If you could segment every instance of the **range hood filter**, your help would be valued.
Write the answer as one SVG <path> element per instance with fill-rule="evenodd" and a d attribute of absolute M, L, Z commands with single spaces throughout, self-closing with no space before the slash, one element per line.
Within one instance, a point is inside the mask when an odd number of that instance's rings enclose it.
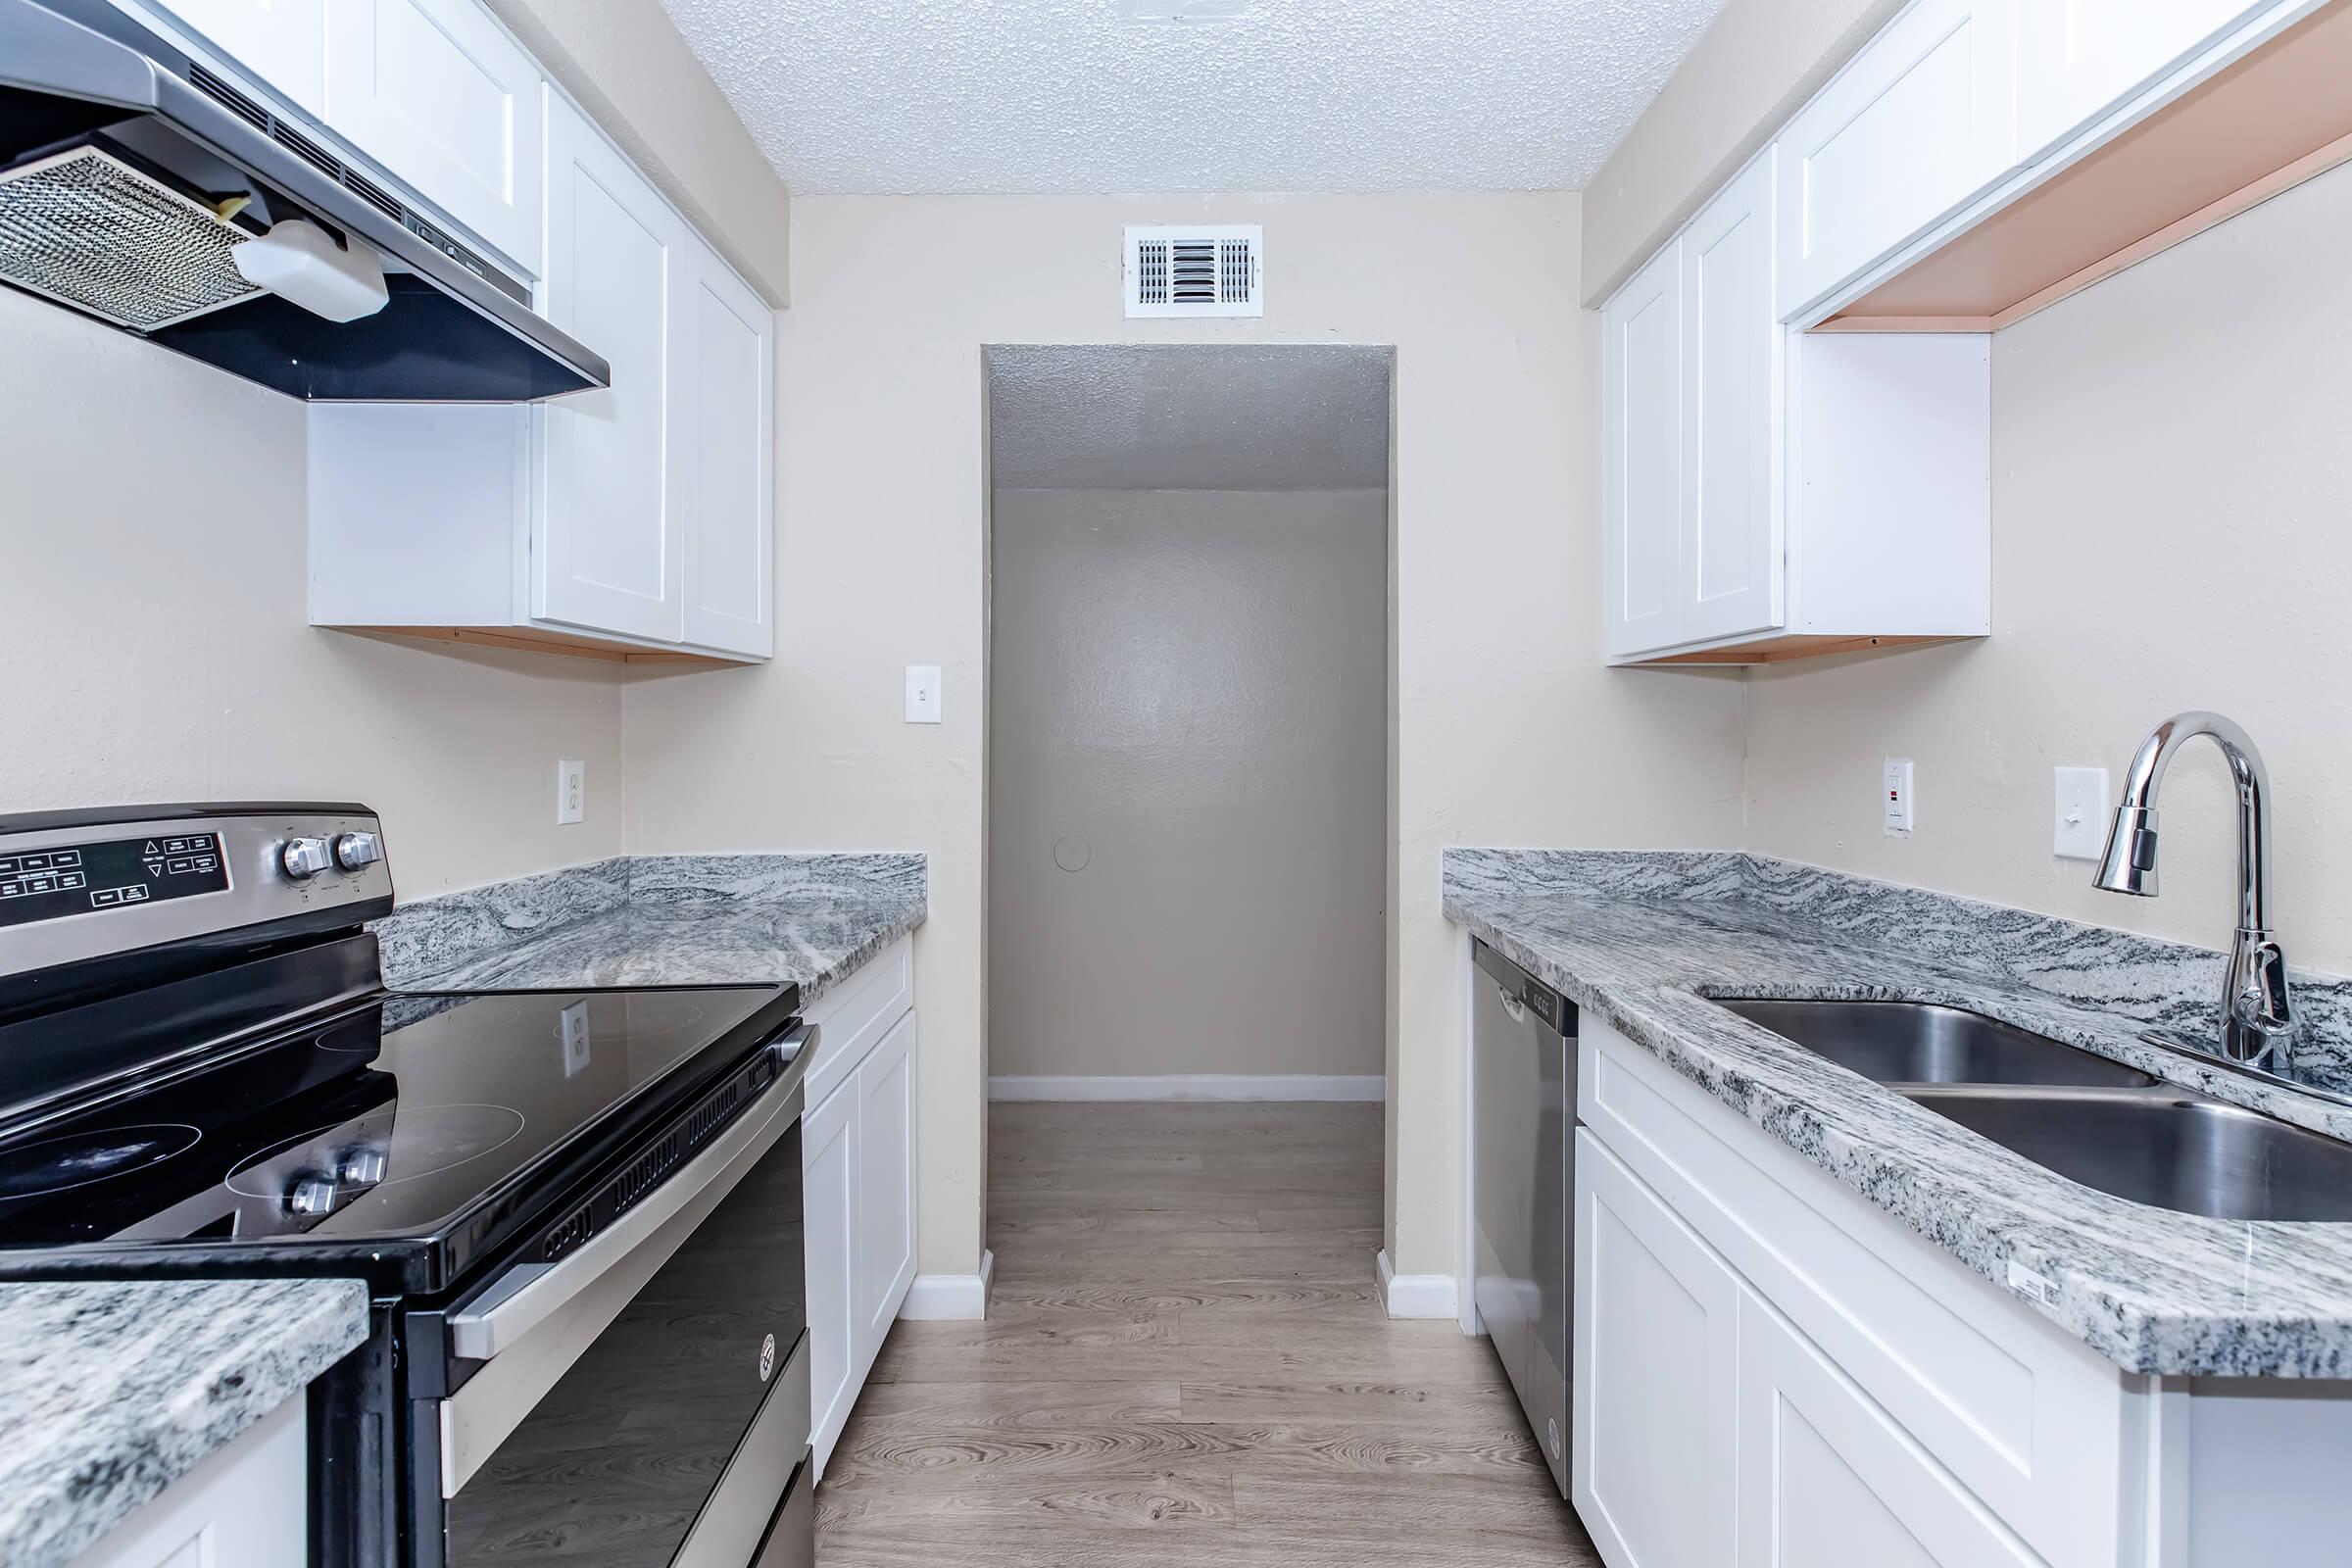
<path fill-rule="evenodd" d="M 240 273 L 231 252 L 248 234 L 205 205 L 90 144 L 0 172 L 0 276 L 133 331 L 151 331 L 223 308 L 261 292 Z"/>

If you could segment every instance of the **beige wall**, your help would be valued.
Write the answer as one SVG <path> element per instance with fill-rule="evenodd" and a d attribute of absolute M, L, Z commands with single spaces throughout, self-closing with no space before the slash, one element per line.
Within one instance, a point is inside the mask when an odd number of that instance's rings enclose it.
<path fill-rule="evenodd" d="M 736 269 L 777 309 L 789 303 L 789 200 L 784 185 L 658 0 L 488 0 L 491 9 Z"/>
<path fill-rule="evenodd" d="M 989 1033 L 992 1074 L 1230 1074 L 1380 1075 L 1384 1070 L 1388 506 L 1386 491 L 997 490 L 992 513 L 994 621 L 990 682 Z"/>
<path fill-rule="evenodd" d="M 1392 1093 L 1393 1254 L 1402 1272 L 1455 1272 L 1463 1053 L 1457 936 L 1438 910 L 1438 850 L 1446 843 L 1733 845 L 1739 833 L 1740 684 L 1733 677 L 1607 671 L 1597 647 L 1596 325 L 1578 310 L 1579 201 L 1571 194 L 1300 196 L 803 198 L 793 204 L 794 300 L 781 327 L 777 660 L 765 668 L 646 681 L 627 688 L 629 848 L 645 852 L 764 844 L 926 850 L 932 857 L 931 919 L 920 935 L 922 1270 L 968 1273 L 982 1246 L 984 1041 L 984 344 L 1031 342 L 1273 341 L 1396 345 L 1397 1015 Z M 1122 221 L 1256 220 L 1266 224 L 1269 314 L 1260 321 L 1127 323 L 1117 308 Z M 944 664 L 945 723 L 915 728 L 900 721 L 904 664 Z M 1019 267 L 942 265 L 948 259 L 1016 254 Z"/>
<path fill-rule="evenodd" d="M 0 810 L 228 798 L 356 799 L 382 812 L 400 893 L 407 899 L 618 853 L 621 845 L 620 685 L 600 666 L 529 655 L 452 651 L 315 629 L 306 624 L 304 405 L 21 295 L 0 289 L 0 470 L 9 476 L 0 515 L 8 615 L 0 706 Z M 555 762 L 581 757 L 590 768 L 587 820 L 554 826 Z"/>
<path fill-rule="evenodd" d="M 1760 851 L 2215 947 L 2226 944 L 2233 910 L 2234 838 L 2226 772 L 2208 747 L 2182 755 L 2164 796 L 2164 896 L 2144 902 L 2093 891 L 2087 863 L 2051 855 L 2053 764 L 2106 765 L 2117 782 L 2140 735 L 2174 710 L 2209 706 L 2241 720 L 2265 750 L 2275 791 L 2279 923 L 2293 962 L 2352 974 L 2352 846 L 2335 807 L 2352 774 L 2352 699 L 2346 698 L 2344 607 L 2352 601 L 2352 442 L 2345 433 L 2352 409 L 2352 167 L 2311 182 L 1995 336 L 1993 352 L 1994 636 L 1979 645 L 1756 672 L 1750 684 L 1748 845 Z M 1875 795 L 1882 757 L 1916 760 L 1919 830 L 1906 842 L 1882 835 Z"/>
<path fill-rule="evenodd" d="M 1906 0 L 1729 0 L 1667 84 L 1586 188 L 1581 297 L 1597 305 L 1729 176 L 1902 5 Z"/>

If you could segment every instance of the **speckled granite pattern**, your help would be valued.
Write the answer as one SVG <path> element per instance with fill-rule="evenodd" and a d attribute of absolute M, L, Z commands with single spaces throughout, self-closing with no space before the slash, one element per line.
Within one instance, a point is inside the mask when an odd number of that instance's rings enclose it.
<path fill-rule="evenodd" d="M 2254 1083 L 2146 1043 L 2147 1007 L 2172 967 L 2161 958 L 2142 968 L 2136 938 L 2024 914 L 2008 925 L 1973 907 L 1937 913 L 1919 891 L 1888 888 L 1884 919 L 1863 913 L 1881 884 L 1737 856 L 1446 851 L 1442 870 L 1445 912 L 1593 1011 L 1715 1098 L 2004 1290 L 2011 1259 L 2057 1283 L 2054 1302 L 2016 1296 L 2128 1370 L 2161 1374 L 2352 1378 L 2352 1225 L 2219 1221 L 2128 1202 L 2072 1183 L 1710 1003 L 1709 994 L 1912 1000 L 1966 1006 L 2327 1133 L 2352 1139 L 2352 1109 Z M 2063 949 L 2084 931 L 2077 950 L 2036 956 L 2023 933 L 2035 928 Z M 2109 944 L 2126 976 L 2102 976 L 2098 944 Z M 1816 906 L 1803 894 L 1809 885 L 1833 895 Z M 1990 925 L 2007 934 L 1998 940 L 1974 936 Z M 2106 999 L 2135 997 L 2139 1011 Z"/>
<path fill-rule="evenodd" d="M 541 934 L 622 908 L 629 902 L 631 860 L 617 858 L 518 878 L 407 904 L 369 927 L 378 939 L 383 970 L 388 977 L 439 973 L 507 950 Z"/>
<path fill-rule="evenodd" d="M 1446 884 L 1469 890 L 1497 884 L 1604 897 L 1734 898 L 1799 917 L 1810 924 L 1878 947 L 2004 977 L 2089 1008 L 2138 1021 L 2154 1032 L 2189 1041 L 2218 1039 L 2222 953 L 1740 852 L 1523 851 L 1465 849 L 1446 851 Z M 2352 1094 L 2352 980 L 2298 969 L 2291 972 L 2298 1016 L 2295 1061 L 2308 1082 Z"/>
<path fill-rule="evenodd" d="M 495 887 L 406 906 L 376 924 L 388 985 L 411 992 L 710 984 L 798 983 L 808 1003 L 926 918 L 927 859 L 918 853 L 640 857 L 544 877 Z M 503 940 L 485 940 L 502 910 L 528 910 L 528 923 L 505 931 Z"/>
<path fill-rule="evenodd" d="M 0 1561 L 12 1568 L 55 1568 L 68 1562 L 152 1496 L 288 1399 L 366 1338 L 368 1292 L 358 1280 L 0 1283 Z"/>

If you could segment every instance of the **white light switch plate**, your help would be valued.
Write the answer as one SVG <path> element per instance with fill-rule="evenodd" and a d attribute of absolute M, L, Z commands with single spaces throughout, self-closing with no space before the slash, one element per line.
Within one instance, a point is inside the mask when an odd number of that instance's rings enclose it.
<path fill-rule="evenodd" d="M 2106 768 L 2059 766 L 2055 770 L 2053 854 L 2062 858 L 2096 860 L 2103 855 L 2110 814 L 2109 776 Z"/>
<path fill-rule="evenodd" d="M 579 760 L 566 760 L 559 761 L 557 823 L 561 825 L 578 823 L 584 819 L 585 763 Z"/>
<path fill-rule="evenodd" d="M 941 665 L 910 665 L 906 667 L 905 720 L 908 723 L 941 723 Z"/>
<path fill-rule="evenodd" d="M 1884 826 L 1887 836 L 1908 836 L 1915 826 L 1914 764 L 1910 759 L 1886 758 L 1884 763 Z"/>

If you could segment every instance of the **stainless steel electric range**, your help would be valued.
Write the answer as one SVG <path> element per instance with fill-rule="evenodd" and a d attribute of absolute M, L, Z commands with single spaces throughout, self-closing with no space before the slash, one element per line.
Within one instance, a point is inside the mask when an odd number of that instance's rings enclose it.
<path fill-rule="evenodd" d="M 418 996 L 387 993 L 366 922 L 392 908 L 392 880 L 377 818 L 356 804 L 157 807 L 0 817 L 0 1278 L 309 1275 L 366 1280 L 372 1294 L 370 1340 L 311 1388 L 312 1559 L 317 1568 L 439 1568 L 559 1560 L 578 1568 L 794 1568 L 812 1560 L 800 1111 L 816 1031 L 799 1021 L 796 987 Z"/>

